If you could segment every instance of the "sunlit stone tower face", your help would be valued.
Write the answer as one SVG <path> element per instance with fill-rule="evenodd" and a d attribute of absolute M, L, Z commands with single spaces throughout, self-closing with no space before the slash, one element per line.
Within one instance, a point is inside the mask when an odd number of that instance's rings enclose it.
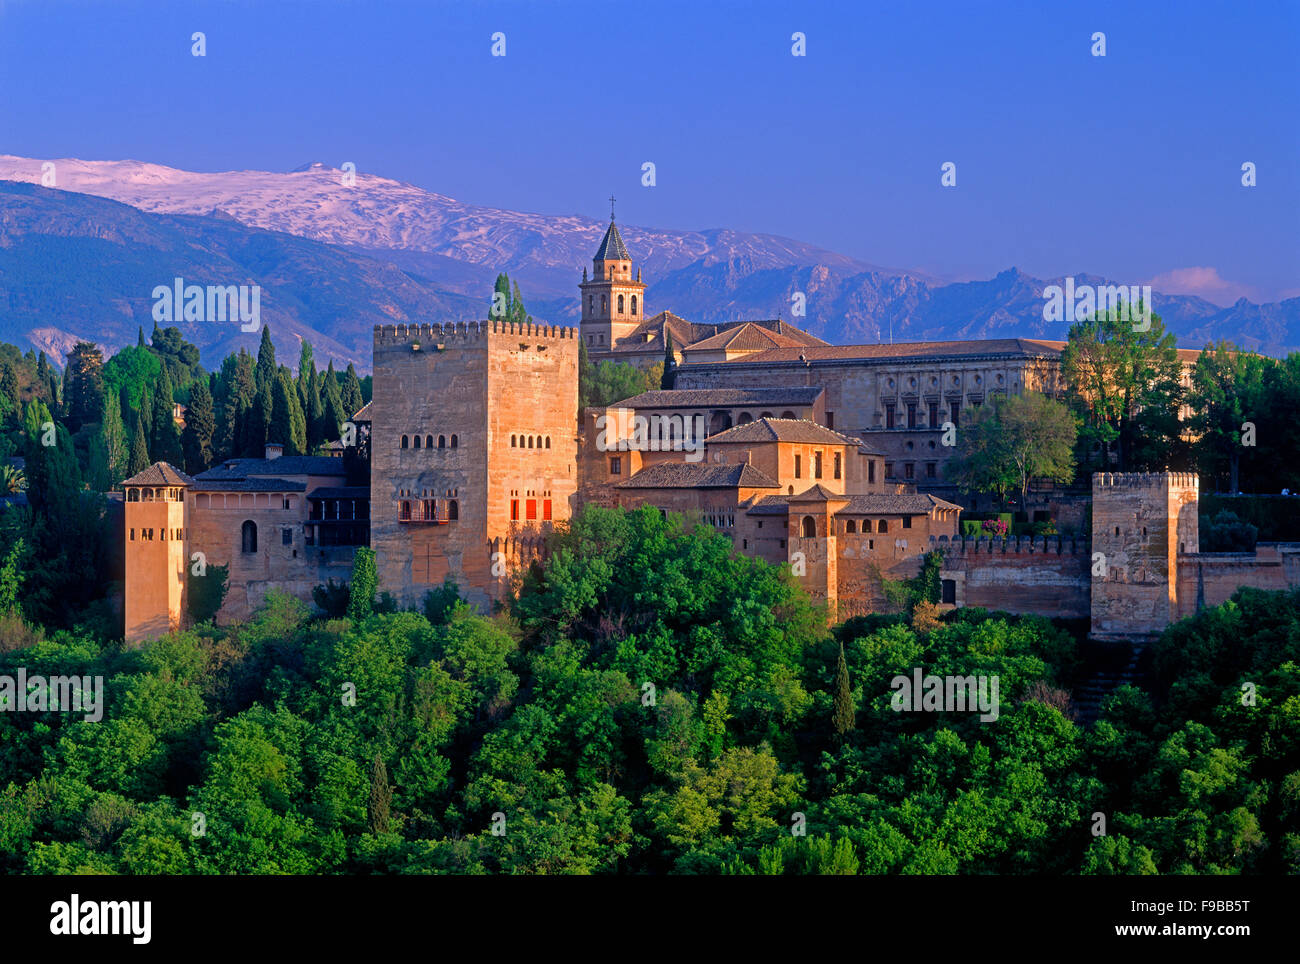
<path fill-rule="evenodd" d="M 1178 617 L 1178 556 L 1198 552 L 1198 476 L 1191 473 L 1164 472 L 1160 473 L 1095 473 L 1092 481 L 1092 635 L 1099 639 L 1142 639 L 1156 636 Z"/>
<path fill-rule="evenodd" d="M 159 462 L 122 484 L 125 494 L 125 535 L 124 638 L 128 643 L 157 638 L 181 628 L 185 602 L 188 527 L 186 516 L 186 490 L 193 480 L 167 463 Z"/>

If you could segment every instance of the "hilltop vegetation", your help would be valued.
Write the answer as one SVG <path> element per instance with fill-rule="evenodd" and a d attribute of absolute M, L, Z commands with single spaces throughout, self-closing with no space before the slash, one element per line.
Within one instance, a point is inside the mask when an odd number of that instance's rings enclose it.
<path fill-rule="evenodd" d="M 312 618 L 305 604 L 277 594 L 246 624 L 219 630 L 207 624 L 127 651 L 66 632 L 0 656 L 0 673 L 102 673 L 108 678 L 103 723 L 56 713 L 0 714 L 0 862 L 11 873 L 1267 873 L 1300 872 L 1300 595 L 1241 590 L 1233 601 L 1172 627 L 1155 650 L 1155 688 L 1119 691 L 1092 730 L 1073 723 L 1066 692 L 1078 662 L 1074 638 L 1046 620 L 962 610 L 936 620 L 922 590 L 910 616 L 871 616 L 831 630 L 785 570 L 732 554 L 728 539 L 655 512 L 590 509 L 559 537 L 550 561 L 526 574 L 511 610 L 482 616 L 438 593 L 421 613 L 374 611 L 373 599 L 352 599 L 353 618 Z M 890 679 L 919 667 L 926 673 L 999 676 L 1001 708 L 995 723 L 972 713 L 895 713 Z M 1255 684 L 1255 704 L 1242 706 L 1242 684 Z M 1106 835 L 1093 836 L 1098 812 L 1106 816 Z"/>

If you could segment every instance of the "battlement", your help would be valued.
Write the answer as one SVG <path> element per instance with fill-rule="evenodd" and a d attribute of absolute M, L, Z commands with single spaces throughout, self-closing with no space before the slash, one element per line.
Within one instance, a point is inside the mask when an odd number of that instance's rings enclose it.
<path fill-rule="evenodd" d="M 1199 477 L 1196 473 L 1182 472 L 1126 473 L 1092 473 L 1092 487 L 1144 487 L 1167 486 L 1186 488 L 1199 488 Z"/>
<path fill-rule="evenodd" d="M 486 344 L 489 336 L 524 337 L 546 341 L 577 340 L 577 330 L 573 328 L 538 324 L 530 322 L 483 321 L 437 324 L 380 325 L 374 327 L 374 347 L 425 344 L 434 345 L 451 341 L 461 344 Z"/>
<path fill-rule="evenodd" d="M 1059 536 L 1039 536 L 982 537 L 972 538 L 957 536 L 950 538 L 946 536 L 930 537 L 929 546 L 931 550 L 942 550 L 949 554 L 963 555 L 1035 556 L 1049 555 L 1087 555 L 1090 551 L 1090 543 L 1082 540 L 1069 539 Z"/>

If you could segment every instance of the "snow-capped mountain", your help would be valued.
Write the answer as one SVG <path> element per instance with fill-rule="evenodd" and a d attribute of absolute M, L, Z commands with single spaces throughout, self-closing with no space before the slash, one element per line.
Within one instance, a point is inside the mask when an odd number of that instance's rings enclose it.
<path fill-rule="evenodd" d="M 521 279 L 535 296 L 575 296 L 577 276 L 600 242 L 606 222 L 576 215 L 540 215 L 472 205 L 408 184 L 364 172 L 343 171 L 315 162 L 285 173 L 257 171 L 191 172 L 138 161 L 41 160 L 0 154 L 0 179 L 42 183 L 43 165 L 52 162 L 57 189 L 110 198 L 152 213 L 207 215 L 219 210 L 245 225 L 292 234 L 381 256 L 383 252 L 399 252 L 405 266 L 457 290 L 469 285 L 481 294 L 481 278 L 504 270 Z M 872 266 L 815 246 L 780 237 L 723 230 L 679 231 L 645 229 L 619 223 L 621 233 L 650 280 L 691 265 L 742 260 L 757 270 L 818 263 L 849 274 L 869 270 Z M 479 270 L 454 272 L 444 259 Z"/>
<path fill-rule="evenodd" d="M 574 215 L 542 215 L 474 205 L 388 178 L 311 163 L 290 172 L 191 172 L 138 161 L 43 160 L 0 155 L 0 181 L 41 185 L 52 171 L 55 191 L 0 192 L 0 336 L 45 346 L 93 336 L 109 347 L 131 337 L 149 307 L 138 288 L 181 263 L 219 279 L 237 269 L 277 293 L 274 337 L 307 337 L 368 368 L 370 324 L 382 321 L 455 321 L 482 316 L 496 273 L 506 271 L 519 282 L 529 312 L 539 321 L 575 325 L 578 313 L 577 283 L 605 229 L 606 221 Z M 1064 278 L 1038 279 L 1011 268 L 989 279 L 947 284 L 918 272 L 880 268 L 813 245 L 781 237 L 728 230 L 680 231 L 642 228 L 620 223 L 620 230 L 648 285 L 644 307 L 651 313 L 665 308 L 702 323 L 782 316 L 832 343 L 1007 337 L 1065 338 L 1069 325 L 1043 319 L 1043 288 Z M 1154 292 L 1153 308 L 1187 348 L 1222 339 L 1275 355 L 1300 348 L 1300 298 L 1260 306 L 1244 300 L 1224 309 L 1200 298 Z M 207 353 L 223 350 L 229 335 L 200 329 L 193 333 Z M 791 317 L 793 293 L 806 296 L 807 316 Z M 1110 283 L 1079 270 L 1073 276 L 1079 283 Z M 126 243 L 142 232 L 158 240 L 152 245 Z M 54 250 L 74 253 L 77 261 L 49 260 Z M 95 257 L 107 259 L 96 275 L 89 269 Z M 203 239 L 203 251 L 185 237 L 188 231 Z"/>

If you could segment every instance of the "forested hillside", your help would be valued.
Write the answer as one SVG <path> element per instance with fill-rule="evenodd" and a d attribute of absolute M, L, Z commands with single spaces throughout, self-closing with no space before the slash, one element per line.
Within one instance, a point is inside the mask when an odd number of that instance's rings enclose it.
<path fill-rule="evenodd" d="M 655 512 L 590 509 L 559 538 L 548 564 L 527 574 L 510 612 L 471 613 L 448 588 L 430 594 L 423 612 L 399 612 L 354 593 L 347 617 L 312 616 L 304 603 L 277 595 L 246 625 L 220 629 L 207 625 L 130 650 L 63 632 L 0 655 L 0 673 L 105 674 L 107 704 L 102 723 L 63 713 L 0 714 L 0 864 L 10 873 L 1216 873 L 1300 873 L 1300 595 L 1241 590 L 1231 602 L 1174 626 L 1154 649 L 1154 689 L 1121 689 L 1092 729 L 1074 723 L 1067 692 L 1079 659 L 1074 638 L 1046 620 L 960 610 L 935 620 L 926 578 L 904 587 L 909 612 L 871 617 L 831 629 L 784 570 L 732 554 L 728 539 Z M 900 713 L 891 709 L 891 679 L 920 667 L 925 673 L 998 676 L 1001 705 L 997 721 L 981 722 L 977 713 Z M 0 597 L 21 577 L 0 572 Z"/>

